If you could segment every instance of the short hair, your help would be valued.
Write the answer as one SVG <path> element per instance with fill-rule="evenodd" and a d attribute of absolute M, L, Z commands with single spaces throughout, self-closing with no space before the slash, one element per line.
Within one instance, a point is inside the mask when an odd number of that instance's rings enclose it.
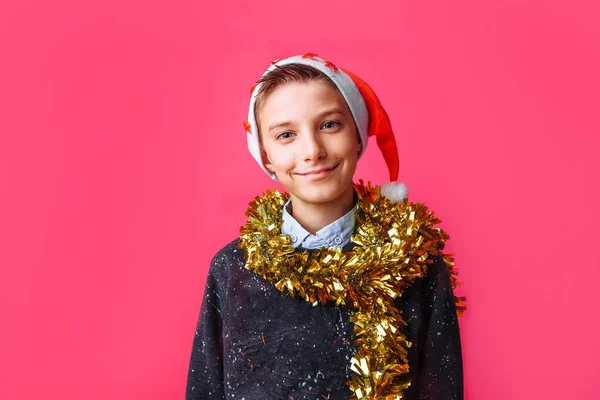
<path fill-rule="evenodd" d="M 338 91 L 337 87 L 331 79 L 326 74 L 311 66 L 302 64 L 285 64 L 274 69 L 259 79 L 256 84 L 260 86 L 256 95 L 255 107 L 254 110 L 255 118 L 258 126 L 258 114 L 260 110 L 264 105 L 268 96 L 276 90 L 280 86 L 286 83 L 297 82 L 320 81 L 325 81 Z"/>

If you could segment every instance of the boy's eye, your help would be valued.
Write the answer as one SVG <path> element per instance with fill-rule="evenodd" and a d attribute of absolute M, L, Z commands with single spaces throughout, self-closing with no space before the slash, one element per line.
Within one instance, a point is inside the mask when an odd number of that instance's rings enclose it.
<path fill-rule="evenodd" d="M 339 125 L 339 122 L 337 121 L 326 121 L 322 126 L 322 128 L 327 129 L 332 129 Z"/>
<path fill-rule="evenodd" d="M 277 136 L 277 139 L 288 139 L 292 137 L 292 133 L 290 132 L 283 132 Z"/>

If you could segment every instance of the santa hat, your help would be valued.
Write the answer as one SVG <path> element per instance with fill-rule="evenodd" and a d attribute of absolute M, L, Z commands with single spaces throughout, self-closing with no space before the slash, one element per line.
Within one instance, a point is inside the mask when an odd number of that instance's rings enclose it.
<path fill-rule="evenodd" d="M 301 64 L 313 67 L 325 74 L 336 86 L 346 102 L 353 117 L 363 145 L 358 157 L 360 158 L 366 149 L 369 137 L 374 136 L 388 168 L 391 182 L 382 186 L 382 194 L 391 200 L 400 202 L 407 197 L 407 189 L 404 183 L 394 182 L 398 179 L 399 163 L 398 152 L 389 117 L 372 88 L 359 77 L 345 69 L 338 68 L 332 63 L 312 53 L 294 56 L 281 60 L 275 60 L 262 76 L 266 75 L 278 67 L 289 64 Z M 256 96 L 261 85 L 259 84 L 252 88 L 248 119 L 244 124 L 247 134 L 248 145 L 250 152 L 260 166 L 272 179 L 277 180 L 276 175 L 267 170 L 262 161 L 255 111 Z"/>

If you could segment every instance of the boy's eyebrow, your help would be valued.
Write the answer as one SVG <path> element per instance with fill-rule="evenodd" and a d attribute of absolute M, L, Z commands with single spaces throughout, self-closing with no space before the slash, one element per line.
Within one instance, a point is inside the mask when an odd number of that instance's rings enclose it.
<path fill-rule="evenodd" d="M 268 128 L 268 131 L 270 131 L 276 128 L 288 125 L 291 125 L 291 122 L 287 121 L 282 122 L 276 123 L 272 125 Z"/>
<path fill-rule="evenodd" d="M 343 109 L 337 107 L 332 109 L 324 111 L 319 114 L 318 114 L 316 118 L 319 119 L 325 117 L 325 116 L 337 113 L 344 114 L 344 113 Z M 290 125 L 293 123 L 290 121 L 284 121 L 282 122 L 276 123 L 272 125 L 268 128 L 268 132 L 276 128 L 284 126 Z"/>

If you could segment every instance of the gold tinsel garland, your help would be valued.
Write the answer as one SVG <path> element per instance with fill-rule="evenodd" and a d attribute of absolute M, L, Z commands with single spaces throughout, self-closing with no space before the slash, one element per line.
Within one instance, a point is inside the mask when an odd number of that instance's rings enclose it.
<path fill-rule="evenodd" d="M 246 268 L 260 275 L 282 292 L 288 292 L 291 297 L 298 296 L 315 305 L 333 302 L 337 305 L 350 305 L 356 309 L 349 320 L 354 324 L 355 340 L 355 352 L 351 361 L 351 369 L 356 373 L 348 384 L 353 393 L 352 399 L 402 399 L 404 390 L 410 385 L 407 351 L 412 345 L 402 332 L 401 325 L 406 325 L 394 302 L 415 279 L 423 276 L 434 255 L 443 257 L 449 271 L 453 289 L 458 285 L 453 257 L 442 252 L 449 234 L 433 226 L 441 222 L 424 204 L 411 202 L 393 203 L 381 195 L 379 186 L 365 185 L 360 181 L 354 186 L 360 200 L 356 211 L 357 231 L 351 240 L 359 245 L 344 254 L 341 249 L 325 248 L 311 252 L 297 252 L 291 244 L 289 235 L 281 234 L 282 210 L 290 195 L 275 190 L 267 192 L 253 201 L 246 212 L 248 219 L 241 231 L 239 248 L 245 249 Z M 464 298 L 455 297 L 459 317 L 465 309 Z"/>

